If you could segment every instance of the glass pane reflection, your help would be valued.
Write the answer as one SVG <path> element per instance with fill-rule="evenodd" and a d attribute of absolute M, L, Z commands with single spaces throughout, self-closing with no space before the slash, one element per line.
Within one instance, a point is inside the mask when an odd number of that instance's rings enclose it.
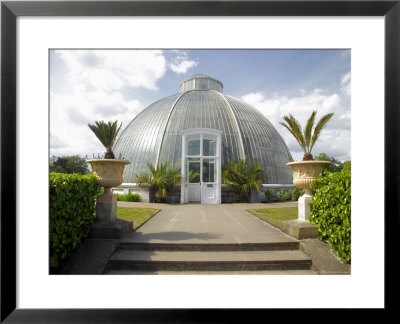
<path fill-rule="evenodd" d="M 187 155 L 191 155 L 192 156 L 196 155 L 200 155 L 200 140 L 198 139 L 192 139 L 194 140 L 189 140 L 188 142 Z"/>
<path fill-rule="evenodd" d="M 215 159 L 203 159 L 203 182 L 215 182 L 216 175 L 215 161 Z"/>
<path fill-rule="evenodd" d="M 200 181 L 200 159 L 198 158 L 199 159 L 188 158 L 187 161 L 187 166 L 186 170 L 187 170 L 186 178 L 188 183 L 199 183 Z"/>
<path fill-rule="evenodd" d="M 204 139 L 203 142 L 203 155 L 206 156 L 215 156 L 216 154 L 216 141 L 211 139 Z"/>

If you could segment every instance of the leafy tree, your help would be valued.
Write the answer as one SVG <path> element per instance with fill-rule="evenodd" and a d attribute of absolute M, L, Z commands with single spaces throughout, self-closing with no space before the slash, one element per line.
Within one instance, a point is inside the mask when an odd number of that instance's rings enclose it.
<path fill-rule="evenodd" d="M 121 128 L 122 124 L 118 125 L 118 121 L 105 123 L 104 121 L 95 121 L 95 124 L 88 124 L 89 127 L 107 150 L 104 157 L 106 159 L 115 159 L 114 152 L 113 154 L 112 148 L 119 132 Z"/>
<path fill-rule="evenodd" d="M 345 161 L 343 164 L 343 168 L 346 169 L 352 170 L 351 169 L 351 161 Z"/>
<path fill-rule="evenodd" d="M 147 187 L 150 191 L 150 195 L 154 195 L 158 201 L 165 201 L 165 200 L 175 186 L 181 184 L 181 172 L 179 168 L 174 167 L 168 168 L 168 163 L 162 163 L 156 166 L 149 162 L 147 165 L 151 173 L 142 173 L 136 175 L 137 183 L 140 187 Z"/>
<path fill-rule="evenodd" d="M 253 162 L 250 166 L 246 157 L 237 162 L 232 160 L 222 167 L 222 176 L 224 183 L 232 186 L 235 190 L 238 196 L 239 201 L 249 201 L 250 195 L 252 190 L 261 191 L 261 184 L 264 178 L 264 172 L 260 163 L 258 162 Z"/>
<path fill-rule="evenodd" d="M 304 152 L 303 161 L 309 160 L 313 160 L 313 157 L 311 153 L 312 149 L 320 135 L 321 131 L 333 115 L 333 113 L 326 114 L 321 118 L 312 132 L 314 124 L 315 118 L 317 112 L 313 111 L 311 115 L 307 121 L 306 126 L 303 133 L 300 123 L 290 114 L 288 116 L 284 116 L 283 118 L 285 122 L 280 122 L 280 124 L 287 128 L 297 141 Z"/>
<path fill-rule="evenodd" d="M 52 172 L 71 174 L 75 173 L 80 174 L 85 174 L 89 173 L 88 165 L 85 159 L 82 158 L 77 155 L 72 156 L 63 156 L 59 157 L 53 156 L 50 159 L 49 171 Z"/>
<path fill-rule="evenodd" d="M 334 172 L 338 172 L 342 170 L 344 167 L 344 163 L 338 160 L 333 157 L 329 157 L 328 155 L 324 153 L 320 153 L 319 155 L 314 156 L 314 159 L 320 161 L 328 161 L 332 163 L 324 169 L 327 171 Z"/>

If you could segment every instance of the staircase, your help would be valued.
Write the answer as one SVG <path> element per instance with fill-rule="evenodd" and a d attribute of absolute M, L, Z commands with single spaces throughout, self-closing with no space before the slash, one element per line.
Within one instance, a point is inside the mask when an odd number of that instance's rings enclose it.
<path fill-rule="evenodd" d="M 121 240 L 118 244 L 116 250 L 109 260 L 105 273 L 112 274 L 129 274 L 129 272 L 180 271 L 248 271 L 283 270 L 311 270 L 312 264 L 311 258 L 299 249 L 299 241 L 290 241 L 258 243 L 181 243 L 160 242 L 148 243 L 127 241 Z"/>

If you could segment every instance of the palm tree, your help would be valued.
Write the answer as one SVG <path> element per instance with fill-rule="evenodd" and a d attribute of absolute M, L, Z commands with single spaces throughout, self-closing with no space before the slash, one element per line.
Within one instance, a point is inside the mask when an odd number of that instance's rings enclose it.
<path fill-rule="evenodd" d="M 94 133 L 107 150 L 104 157 L 106 159 L 115 159 L 114 152 L 113 154 L 112 148 L 123 123 L 121 123 L 118 128 L 118 121 L 105 123 L 104 121 L 95 121 L 95 124 L 88 124 L 89 127 Z"/>
<path fill-rule="evenodd" d="M 139 187 L 149 188 L 150 194 L 155 196 L 159 201 L 165 200 L 173 188 L 181 183 L 181 173 L 179 168 L 174 167 L 168 168 L 168 163 L 162 163 L 156 166 L 149 162 L 147 165 L 151 173 L 142 173 L 136 175 L 136 181 Z"/>
<path fill-rule="evenodd" d="M 195 183 L 199 182 L 200 178 L 198 177 L 200 177 L 200 173 L 193 170 L 190 170 L 188 176 L 189 183 Z"/>
<path fill-rule="evenodd" d="M 313 135 L 312 133 L 312 129 L 314 125 L 316 111 L 313 111 L 311 115 L 307 121 L 306 126 L 303 133 L 299 122 L 290 114 L 288 116 L 284 116 L 283 119 L 286 123 L 282 122 L 279 123 L 289 130 L 289 131 L 295 138 L 303 150 L 304 152 L 303 161 L 309 160 L 313 160 L 313 157 L 311 153 L 312 149 L 316 142 L 319 136 L 321 131 L 333 115 L 333 113 L 326 114 L 321 118 L 314 129 Z"/>
<path fill-rule="evenodd" d="M 261 184 L 264 179 L 264 172 L 260 163 L 258 162 L 253 162 L 250 166 L 246 157 L 237 162 L 232 160 L 223 166 L 222 175 L 223 180 L 225 184 L 231 185 L 235 190 L 237 194 L 240 201 L 248 201 L 252 190 L 261 191 Z"/>

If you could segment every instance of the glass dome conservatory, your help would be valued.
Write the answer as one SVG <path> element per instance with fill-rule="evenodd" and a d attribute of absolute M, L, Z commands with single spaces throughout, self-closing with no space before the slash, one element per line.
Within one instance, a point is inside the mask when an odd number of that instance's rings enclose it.
<path fill-rule="evenodd" d="M 250 163 L 258 160 L 263 166 L 266 175 L 265 184 L 292 184 L 292 170 L 285 164 L 292 160 L 291 154 L 282 138 L 272 124 L 258 111 L 250 105 L 236 98 L 223 94 L 223 84 L 215 78 L 205 75 L 195 75 L 180 83 L 180 93 L 164 98 L 152 104 L 136 116 L 121 134 L 114 146 L 114 152 L 116 156 L 121 155 L 132 163 L 125 168 L 124 179 L 125 184 L 134 184 L 136 180 L 135 174 L 149 171 L 146 164 L 150 162 L 156 165 L 164 162 L 189 170 L 188 158 L 198 158 L 202 162 L 210 153 L 215 158 L 215 168 L 230 160 L 239 160 L 246 156 Z M 189 144 L 190 138 L 196 139 L 200 142 Z M 196 144 L 201 151 L 194 151 Z M 216 144 L 209 145 L 214 139 Z"/>

